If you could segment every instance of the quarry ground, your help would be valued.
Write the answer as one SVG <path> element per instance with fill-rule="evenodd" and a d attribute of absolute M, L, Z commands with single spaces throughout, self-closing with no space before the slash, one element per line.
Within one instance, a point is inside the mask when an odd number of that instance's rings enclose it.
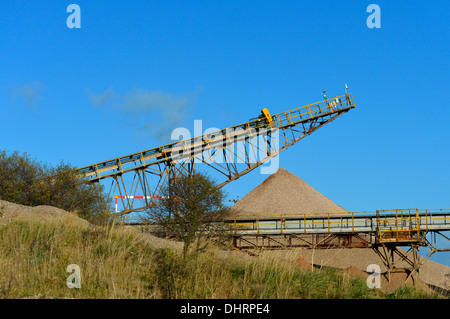
<path fill-rule="evenodd" d="M 186 276 L 173 254 L 160 252 L 164 251 L 181 252 L 184 243 L 169 240 L 127 229 L 103 229 L 93 225 L 71 213 L 50 206 L 29 207 L 0 201 L 0 228 L 1 250 L 0 265 L 3 269 L 0 280 L 0 297 L 7 298 L 184 298 L 393 298 L 400 296 L 406 298 L 419 294 L 421 298 L 436 297 L 430 287 L 448 289 L 450 268 L 430 261 L 423 266 L 419 276 L 405 282 L 407 273 L 400 270 L 392 273 L 390 283 L 383 275 L 379 291 L 369 291 L 365 286 L 369 273 L 365 272 L 368 263 L 381 263 L 378 257 L 369 249 L 288 250 L 260 251 L 257 258 L 241 251 L 211 246 L 202 256 L 192 263 L 192 275 Z M 66 280 L 69 274 L 66 270 L 69 264 L 79 264 L 82 270 L 84 286 L 78 291 L 66 288 Z"/>

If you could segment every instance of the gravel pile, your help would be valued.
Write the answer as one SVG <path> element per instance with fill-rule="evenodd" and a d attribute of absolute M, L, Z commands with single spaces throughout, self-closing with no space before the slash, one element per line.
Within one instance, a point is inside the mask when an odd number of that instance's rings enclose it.
<path fill-rule="evenodd" d="M 30 220 L 36 219 L 41 220 L 63 221 L 69 217 L 81 225 L 86 226 L 93 226 L 87 221 L 79 217 L 74 214 L 58 208 L 50 206 L 41 206 L 31 207 L 0 200 L 0 226 L 6 225 L 10 221 L 21 219 Z M 157 249 L 162 248 L 173 248 L 178 250 L 182 250 L 182 243 L 157 237 L 146 233 L 140 234 L 143 239 L 153 247 Z"/>
<path fill-rule="evenodd" d="M 382 273 L 385 273 L 387 269 L 378 255 L 371 248 L 343 248 L 341 249 L 302 249 L 270 251 L 263 251 L 259 256 L 269 256 L 272 258 L 301 260 L 317 267 L 331 267 L 341 269 L 356 269 L 366 272 L 369 265 L 374 264 L 379 265 Z M 447 290 L 450 290 L 450 267 L 428 260 L 421 266 L 419 273 L 419 278 L 427 284 Z M 397 272 L 392 273 L 392 279 L 398 280 L 397 284 L 393 283 L 396 289 L 399 283 L 403 283 L 406 278 L 403 272 Z M 395 255 L 395 263 L 398 268 L 408 268 L 411 266 L 405 262 L 400 261 L 400 257 Z M 411 256 L 411 253 L 401 249 L 403 254 Z M 404 278 L 403 282 L 398 278 Z"/>
<path fill-rule="evenodd" d="M 244 197 L 233 205 L 232 209 L 237 215 L 254 214 L 286 214 L 295 215 L 309 213 L 318 215 L 332 213 L 347 213 L 347 211 L 316 190 L 300 178 L 280 167 L 277 172 L 273 174 Z"/>
<path fill-rule="evenodd" d="M 63 220 L 69 216 L 76 219 L 81 223 L 88 225 L 89 224 L 86 220 L 79 218 L 74 214 L 58 208 L 50 206 L 38 206 L 34 207 L 26 206 L 9 202 L 8 201 L 0 200 L 0 226 L 4 225 L 10 221 L 21 218 L 36 218 L 41 219 Z"/>
<path fill-rule="evenodd" d="M 161 249 L 170 248 L 175 250 L 179 252 L 181 252 L 183 248 L 183 242 L 163 238 L 159 237 L 146 233 L 143 233 L 139 235 L 151 246 L 156 249 Z"/>
<path fill-rule="evenodd" d="M 332 213 L 336 214 L 349 212 L 317 191 L 301 179 L 281 167 L 277 172 L 269 177 L 262 183 L 231 207 L 237 217 L 248 214 L 282 214 L 301 215 L 307 213 L 312 213 L 318 215 Z M 287 258 L 292 255 L 297 261 L 301 255 L 301 261 L 320 266 L 328 266 L 341 269 L 359 269 L 364 272 L 370 264 L 378 264 L 383 272 L 387 271 L 380 258 L 371 248 L 355 248 L 351 249 L 335 249 L 295 250 L 294 254 L 290 251 L 268 251 L 263 254 L 270 255 L 282 254 L 278 258 Z M 425 283 L 448 290 L 450 290 L 450 267 L 429 260 L 421 267 L 419 277 Z M 398 262 L 397 267 L 410 268 L 406 262 Z M 402 277 L 404 272 L 393 276 Z"/>

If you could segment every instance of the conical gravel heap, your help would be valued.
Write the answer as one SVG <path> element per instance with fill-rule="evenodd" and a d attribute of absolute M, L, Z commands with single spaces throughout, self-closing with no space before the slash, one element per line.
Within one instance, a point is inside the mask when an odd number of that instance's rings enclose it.
<path fill-rule="evenodd" d="M 347 210 L 336 204 L 328 198 L 320 193 L 300 178 L 284 169 L 279 167 L 278 171 L 270 176 L 264 181 L 244 197 L 233 205 L 232 209 L 236 215 L 259 214 L 282 214 L 297 215 L 310 214 L 321 215 L 331 213 L 347 213 Z"/>

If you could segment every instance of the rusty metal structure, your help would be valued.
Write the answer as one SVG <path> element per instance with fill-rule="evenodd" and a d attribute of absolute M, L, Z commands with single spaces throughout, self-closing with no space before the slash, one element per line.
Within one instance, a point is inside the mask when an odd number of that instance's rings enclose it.
<path fill-rule="evenodd" d="M 82 183 L 101 183 L 106 188 L 110 198 L 119 199 L 119 210 L 111 208 L 113 214 L 121 215 L 144 210 L 157 204 L 161 189 L 171 180 L 182 174 L 189 175 L 195 173 L 196 165 L 202 164 L 208 169 L 218 173 L 221 179 L 219 187 L 222 187 L 268 162 L 273 159 L 282 151 L 293 145 L 305 137 L 344 114 L 355 107 L 352 95 L 346 94 L 272 115 L 264 108 L 259 116 L 244 123 L 191 138 L 186 138 L 176 142 L 79 168 L 76 173 Z"/>
<path fill-rule="evenodd" d="M 176 142 L 79 168 L 76 173 L 82 183 L 93 183 L 105 185 L 109 195 L 116 202 L 111 212 L 124 227 L 139 227 L 146 231 L 159 228 L 151 220 L 126 218 L 126 214 L 145 210 L 158 204 L 161 189 L 177 176 L 194 174 L 196 170 L 196 165 L 203 164 L 206 168 L 218 173 L 222 179 L 218 187 L 222 187 L 257 168 L 273 159 L 282 151 L 354 108 L 355 104 L 351 94 L 346 94 L 272 115 L 266 108 L 262 109 L 260 115 L 244 123 L 198 136 L 185 138 Z M 356 248 L 361 247 L 372 248 L 382 260 L 389 272 L 396 267 L 395 255 L 408 263 L 412 274 L 418 271 L 422 264 L 438 251 L 448 251 L 448 249 L 438 249 L 436 245 L 436 235 L 450 240 L 443 232 L 450 230 L 450 209 L 432 210 L 406 209 L 357 213 L 328 214 L 326 215 L 306 214 L 294 216 L 285 214 L 240 216 L 224 221 L 229 227 L 231 240 L 236 248 L 256 252 L 261 249 L 312 248 Z M 430 250 L 424 258 L 419 257 L 420 247 L 426 247 Z M 412 254 L 404 254 L 398 247 L 407 247 Z"/>
<path fill-rule="evenodd" d="M 395 209 L 393 210 L 381 210 L 370 212 L 333 213 L 319 215 L 314 213 L 298 215 L 287 214 L 269 215 L 264 214 L 256 215 L 237 215 L 223 222 L 228 226 L 230 240 L 234 247 L 253 256 L 257 256 L 261 250 L 304 248 L 302 249 L 327 249 L 360 248 L 372 249 L 380 258 L 387 270 L 387 278 L 389 282 L 391 273 L 395 268 L 409 269 L 409 274 L 406 280 L 419 272 L 421 266 L 433 255 L 438 252 L 450 251 L 450 249 L 437 248 L 437 236 L 450 241 L 445 232 L 450 231 L 450 209 Z M 129 218 L 123 217 L 117 222 L 123 227 L 137 227 L 146 232 L 157 233 L 162 229 L 149 219 Z M 421 248 L 428 249 L 428 253 L 422 258 L 419 254 Z M 403 262 L 408 266 L 405 268 L 398 265 Z"/>
<path fill-rule="evenodd" d="M 408 263 L 409 277 L 418 272 L 421 267 L 435 252 L 450 251 L 450 249 L 437 249 L 436 237 L 440 236 L 446 240 L 450 240 L 443 232 L 450 230 L 450 209 L 397 209 L 393 210 L 380 210 L 373 212 L 330 214 L 318 216 L 314 214 L 306 214 L 302 216 L 282 215 L 261 215 L 235 216 L 233 220 L 227 221 L 233 234 L 233 245 L 239 249 L 257 251 L 263 249 L 284 249 L 295 248 L 322 249 L 349 248 L 370 248 L 374 250 L 388 270 L 388 280 L 393 269 L 397 268 L 399 261 Z M 419 256 L 421 246 L 427 248 L 429 252 L 423 257 Z M 405 253 L 400 247 L 408 249 Z"/>

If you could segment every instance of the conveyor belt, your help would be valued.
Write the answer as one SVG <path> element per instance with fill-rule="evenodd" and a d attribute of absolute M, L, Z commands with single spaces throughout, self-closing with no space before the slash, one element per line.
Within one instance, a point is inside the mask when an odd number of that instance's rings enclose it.
<path fill-rule="evenodd" d="M 261 110 L 261 115 L 244 123 L 213 132 L 175 142 L 132 154 L 100 162 L 76 169 L 75 173 L 79 178 L 80 183 L 99 183 L 107 180 L 103 185 L 111 198 L 119 196 L 116 215 L 126 214 L 137 211 L 141 211 L 159 204 L 156 199 L 160 194 L 162 188 L 178 176 L 194 174 L 196 165 L 204 163 L 203 167 L 218 173 L 217 183 L 220 188 L 257 168 L 266 164 L 272 165 L 271 160 L 276 158 L 278 154 L 355 107 L 352 94 L 344 95 L 296 108 L 273 115 L 265 108 Z M 114 213 L 115 208 L 111 207 L 110 212 Z M 134 200 L 140 196 L 144 200 Z"/>
<path fill-rule="evenodd" d="M 140 152 L 93 164 L 77 169 L 80 178 L 86 178 L 90 181 L 98 180 L 164 162 L 169 161 L 179 161 L 187 158 L 191 158 L 207 149 L 221 148 L 223 144 L 230 140 L 236 142 L 244 140 L 264 130 L 269 130 L 284 129 L 302 124 L 317 119 L 328 117 L 346 112 L 355 107 L 352 95 L 347 94 L 313 104 L 304 106 L 276 114 L 272 116 L 273 121 L 269 123 L 260 119 L 255 119 L 251 121 L 199 136 L 179 141 Z"/>
<path fill-rule="evenodd" d="M 378 234 L 381 239 L 392 240 L 392 239 L 413 238 L 420 237 L 420 232 L 429 231 L 445 231 L 450 230 L 450 209 L 398 209 L 400 210 L 381 211 L 369 213 L 329 214 L 320 216 L 314 215 L 293 216 L 288 214 L 282 215 L 262 215 L 236 216 L 233 220 L 228 222 L 232 227 L 233 233 L 240 236 L 253 235 L 298 234 L 334 234 L 369 233 Z"/>

